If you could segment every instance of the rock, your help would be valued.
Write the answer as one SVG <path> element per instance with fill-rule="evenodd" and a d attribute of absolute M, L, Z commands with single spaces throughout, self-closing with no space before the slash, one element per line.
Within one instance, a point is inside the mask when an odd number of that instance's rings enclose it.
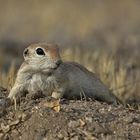
<path fill-rule="evenodd" d="M 4 133 L 6 133 L 10 131 L 10 126 L 8 125 L 4 125 L 2 122 L 1 124 L 1 128 Z"/>
<path fill-rule="evenodd" d="M 4 134 L 2 133 L 0 133 L 0 140 L 2 140 L 4 136 Z"/>
<path fill-rule="evenodd" d="M 11 135 L 12 137 L 16 137 L 20 134 L 19 133 L 15 128 L 14 130 L 12 130 Z"/>
<path fill-rule="evenodd" d="M 0 106 L 0 118 L 4 116 L 6 113 L 6 109 Z"/>
<path fill-rule="evenodd" d="M 1 99 L 0 100 L 0 107 L 1 107 L 5 108 L 10 106 L 11 104 L 11 100 L 8 98 L 3 98 Z"/>
<path fill-rule="evenodd" d="M 80 123 L 77 121 L 70 121 L 68 124 L 68 126 L 72 128 L 76 128 L 76 127 L 80 126 Z"/>

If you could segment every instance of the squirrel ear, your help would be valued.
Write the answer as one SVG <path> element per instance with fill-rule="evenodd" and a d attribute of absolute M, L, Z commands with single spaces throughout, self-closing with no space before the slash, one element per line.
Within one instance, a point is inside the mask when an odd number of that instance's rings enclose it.
<path fill-rule="evenodd" d="M 24 56 L 28 55 L 29 50 L 26 48 L 23 53 L 23 57 Z"/>
<path fill-rule="evenodd" d="M 29 49 L 27 48 L 23 51 L 23 56 L 25 61 L 26 60 L 29 53 Z"/>
<path fill-rule="evenodd" d="M 28 55 L 29 51 L 27 48 L 23 51 L 23 56 L 26 57 Z"/>

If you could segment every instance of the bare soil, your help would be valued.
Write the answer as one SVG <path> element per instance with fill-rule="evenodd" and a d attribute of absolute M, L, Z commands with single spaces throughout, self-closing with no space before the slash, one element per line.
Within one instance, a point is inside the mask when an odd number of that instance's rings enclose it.
<path fill-rule="evenodd" d="M 133 109 L 132 107 L 127 108 L 122 105 L 114 106 L 115 105 L 110 105 L 96 101 L 90 101 L 68 100 L 62 99 L 56 108 L 54 102 L 45 97 L 43 98 L 34 98 L 24 97 L 17 106 L 17 110 L 14 109 L 14 105 L 4 108 L 0 107 L 0 139 L 3 140 L 88 140 L 105 139 L 110 140 L 114 139 L 119 140 L 136 140 L 140 139 L 140 110 Z M 2 89 L 0 93 L 2 99 L 8 94 L 6 90 Z M 48 103 L 52 103 L 51 105 Z"/>

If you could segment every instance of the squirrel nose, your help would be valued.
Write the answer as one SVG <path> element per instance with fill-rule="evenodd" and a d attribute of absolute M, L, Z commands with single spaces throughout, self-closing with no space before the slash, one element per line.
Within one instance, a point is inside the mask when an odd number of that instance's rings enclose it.
<path fill-rule="evenodd" d="M 57 60 L 56 63 L 58 66 L 62 63 L 62 60 Z"/>
<path fill-rule="evenodd" d="M 25 49 L 24 53 L 25 57 L 27 55 L 29 50 L 27 49 Z"/>

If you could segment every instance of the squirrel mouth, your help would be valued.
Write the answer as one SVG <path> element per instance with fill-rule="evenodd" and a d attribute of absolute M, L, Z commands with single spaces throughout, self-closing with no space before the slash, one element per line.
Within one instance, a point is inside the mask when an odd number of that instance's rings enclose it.
<path fill-rule="evenodd" d="M 59 61 L 56 61 L 55 65 L 56 63 L 56 66 L 52 69 L 56 70 L 62 63 L 62 60 L 57 60 Z"/>
<path fill-rule="evenodd" d="M 48 75 L 50 75 L 59 68 L 62 63 L 62 61 L 59 61 L 55 62 L 55 65 L 48 67 L 42 70 L 42 72 L 48 73 Z"/>
<path fill-rule="evenodd" d="M 47 72 L 48 76 L 51 76 L 53 73 L 55 71 L 59 68 L 62 63 L 62 61 L 58 63 L 57 63 L 55 67 L 49 67 Z"/>
<path fill-rule="evenodd" d="M 55 62 L 55 66 L 51 67 L 50 67 L 47 69 L 53 70 L 57 70 L 60 66 L 62 64 L 62 60 L 59 60 Z"/>
<path fill-rule="evenodd" d="M 62 63 L 62 59 L 61 61 L 57 61 L 55 64 L 55 66 L 51 66 L 47 68 L 42 70 L 43 74 L 44 72 L 48 74 L 48 76 L 51 76 L 53 73 L 54 72 L 59 68 Z"/>

